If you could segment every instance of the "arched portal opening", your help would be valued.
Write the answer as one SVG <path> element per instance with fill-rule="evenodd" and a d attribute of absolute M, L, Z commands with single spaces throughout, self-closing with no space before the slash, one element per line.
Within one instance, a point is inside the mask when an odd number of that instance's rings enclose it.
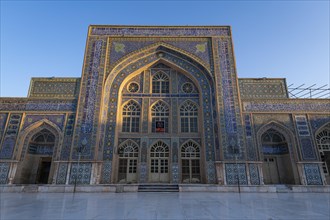
<path fill-rule="evenodd" d="M 113 150 L 125 140 L 132 139 L 143 149 L 138 162 L 138 172 L 139 182 L 164 182 L 157 174 L 151 174 L 151 162 L 150 151 L 153 143 L 159 140 L 168 145 L 169 153 L 167 161 L 168 173 L 160 176 L 168 178 L 165 182 L 179 182 L 181 178 L 180 173 L 180 167 L 181 161 L 179 157 L 180 152 L 178 148 L 182 143 L 193 137 L 195 142 L 200 144 L 202 170 L 201 172 L 203 181 L 210 183 L 215 183 L 215 166 L 214 162 L 217 149 L 214 142 L 214 131 L 212 127 L 214 118 L 212 116 L 214 102 L 213 78 L 209 71 L 199 60 L 180 53 L 180 49 L 171 49 L 164 46 L 155 45 L 142 52 L 120 61 L 108 75 L 104 88 L 104 104 L 102 108 L 102 119 L 105 123 L 99 134 L 104 134 L 103 145 L 103 159 L 108 160 L 111 165 L 102 166 L 101 183 L 108 183 L 118 182 L 118 151 Z M 139 113 L 129 119 L 123 107 L 132 100 L 139 108 Z M 180 105 L 189 100 L 190 105 L 180 113 Z M 206 154 L 208 162 L 206 166 Z"/>
<path fill-rule="evenodd" d="M 55 143 L 55 135 L 47 129 L 43 129 L 37 133 L 29 140 L 26 154 L 22 163 L 17 173 L 16 183 L 24 184 L 47 184 L 51 182 L 51 176 L 52 156 L 54 151 Z"/>
<path fill-rule="evenodd" d="M 285 138 L 283 134 L 274 129 L 268 129 L 261 137 L 262 144 L 263 164 L 263 168 L 264 184 L 294 184 L 294 177 L 293 172 L 287 140 Z"/>
<path fill-rule="evenodd" d="M 325 177 L 328 184 L 330 184 L 330 123 L 328 123 L 328 124 L 320 129 L 316 134 L 316 141 L 318 148 L 319 154 L 322 162 L 322 166 Z"/>

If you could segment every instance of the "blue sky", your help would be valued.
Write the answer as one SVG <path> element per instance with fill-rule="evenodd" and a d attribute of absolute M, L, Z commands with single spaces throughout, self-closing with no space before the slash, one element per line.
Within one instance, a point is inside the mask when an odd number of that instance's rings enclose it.
<path fill-rule="evenodd" d="M 288 85 L 292 83 L 297 86 L 301 84 L 311 85 L 315 83 L 320 86 L 329 83 L 329 1 L 181 1 L 27 1 L 1 1 L 1 79 L 0 97 L 26 97 L 31 77 L 80 77 L 86 40 L 88 24 L 143 25 L 232 25 L 233 35 L 238 77 L 250 77 L 287 78 Z"/>

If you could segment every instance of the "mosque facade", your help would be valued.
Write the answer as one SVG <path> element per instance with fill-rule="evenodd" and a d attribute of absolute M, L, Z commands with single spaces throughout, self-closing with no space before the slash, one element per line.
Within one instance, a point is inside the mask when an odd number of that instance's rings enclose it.
<path fill-rule="evenodd" d="M 330 99 L 295 99 L 289 98 L 286 82 L 284 78 L 238 78 L 236 69 L 231 26 L 115 26 L 90 25 L 88 31 L 81 78 L 32 78 L 27 98 L 0 98 L 0 184 L 83 184 L 90 185 L 128 183 L 167 183 L 182 184 L 255 185 L 289 184 L 294 185 L 325 185 L 330 183 Z"/>

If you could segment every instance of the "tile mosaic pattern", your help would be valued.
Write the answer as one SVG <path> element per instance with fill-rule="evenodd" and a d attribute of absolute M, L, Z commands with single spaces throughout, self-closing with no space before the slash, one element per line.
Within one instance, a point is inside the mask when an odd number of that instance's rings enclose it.
<path fill-rule="evenodd" d="M 12 110 L 19 111 L 62 111 L 60 112 L 67 111 L 75 111 L 77 106 L 77 104 L 76 100 L 60 100 L 56 99 L 42 100 L 31 100 L 24 98 L 1 98 L 0 101 L 0 109 L 4 111 L 14 111 Z"/>
<path fill-rule="evenodd" d="M 172 164 L 172 169 L 171 167 L 172 173 L 172 181 L 170 182 L 175 183 L 179 183 L 179 167 L 178 163 L 172 163 L 171 166 Z"/>
<path fill-rule="evenodd" d="M 238 101 L 238 91 L 237 87 L 236 82 L 237 77 L 236 72 L 234 65 L 231 42 L 230 38 L 220 38 L 222 39 L 217 39 L 216 43 L 219 55 L 219 62 L 216 69 L 216 81 L 217 91 L 219 91 L 218 100 L 220 105 L 217 109 L 223 109 L 223 113 L 220 113 L 221 133 L 221 137 L 223 149 L 224 159 L 234 159 L 233 149 L 238 147 L 239 151 L 239 159 L 243 159 L 245 156 L 245 151 L 243 135 L 243 128 L 241 122 L 240 107 Z"/>
<path fill-rule="evenodd" d="M 112 165 L 112 161 L 106 161 L 103 163 L 102 172 L 102 176 L 101 183 L 104 184 L 110 184 L 111 182 L 111 177 Z"/>
<path fill-rule="evenodd" d="M 111 67 L 115 66 L 121 58 L 126 57 L 129 53 L 137 51 L 154 45 L 158 43 L 167 44 L 174 47 L 182 50 L 188 52 L 190 56 L 194 56 L 194 58 L 199 60 L 202 64 L 203 63 L 209 70 L 211 66 L 210 56 L 211 58 L 211 44 L 209 38 L 116 38 L 110 41 L 110 59 L 112 64 Z"/>
<path fill-rule="evenodd" d="M 239 180 L 239 184 L 242 185 L 247 185 L 246 167 L 245 164 L 232 164 L 228 163 L 230 164 L 225 164 L 226 178 L 227 184 L 230 185 L 237 185 Z"/>
<path fill-rule="evenodd" d="M 147 167 L 147 163 L 145 162 L 141 162 L 140 165 L 140 171 L 139 182 L 142 183 L 146 183 L 148 179 L 147 170 L 148 170 Z"/>
<path fill-rule="evenodd" d="M 311 127 L 312 133 L 314 133 L 319 129 L 328 123 L 330 123 L 330 116 L 328 115 L 309 115 L 309 120 Z"/>
<path fill-rule="evenodd" d="M 96 40 L 93 44 L 91 50 L 90 59 L 88 62 L 87 70 L 83 78 L 85 80 L 85 84 L 82 89 L 84 90 L 80 93 L 81 105 L 78 111 L 78 115 L 77 128 L 78 137 L 74 141 L 74 146 L 84 147 L 83 158 L 88 159 L 94 158 L 94 147 L 96 144 L 96 127 L 97 127 L 96 123 L 98 120 L 96 107 L 98 106 L 99 91 L 101 87 L 99 87 L 99 80 L 103 78 L 98 74 L 101 72 L 100 68 L 101 56 L 102 52 L 103 40 Z M 73 150 L 73 158 L 77 158 L 77 152 Z M 85 140 L 86 142 L 85 146 L 81 145 Z"/>
<path fill-rule="evenodd" d="M 68 165 L 67 163 L 60 163 L 58 167 L 57 176 L 56 184 L 65 184 L 66 182 L 67 173 Z"/>
<path fill-rule="evenodd" d="M 147 138 L 141 138 L 141 142 L 142 142 L 141 146 L 140 161 L 140 171 L 139 182 L 144 183 L 146 183 L 148 180 L 148 168 L 147 161 L 148 153 L 147 140 L 148 142 Z"/>
<path fill-rule="evenodd" d="M 259 175 L 258 166 L 257 164 L 249 164 L 249 168 L 250 180 L 251 185 L 260 185 L 260 179 Z"/>
<path fill-rule="evenodd" d="M 298 135 L 301 136 L 310 136 L 309 128 L 307 123 L 307 119 L 305 115 L 295 115 L 296 129 L 297 127 Z"/>
<path fill-rule="evenodd" d="M 171 182 L 174 183 L 179 183 L 179 162 L 178 160 L 179 156 L 179 152 L 177 139 L 176 139 L 172 141 L 172 151 L 171 149 L 172 159 L 171 163 L 172 167 L 171 170 L 172 178 Z"/>
<path fill-rule="evenodd" d="M 4 133 L 7 120 L 8 117 L 8 113 L 1 113 L 0 116 L 0 143 L 1 145 L 1 141 Z"/>
<path fill-rule="evenodd" d="M 58 126 L 59 129 L 63 130 L 64 123 L 65 119 L 65 115 L 63 114 L 55 115 L 51 114 L 53 115 L 34 114 L 27 114 L 25 117 L 24 123 L 22 127 L 22 129 L 24 129 L 38 121 L 45 119 L 49 121 L 54 123 L 54 124 Z"/>
<path fill-rule="evenodd" d="M 302 99 L 304 100 L 299 100 L 293 100 L 259 100 L 255 100 L 243 101 L 243 110 L 249 112 L 273 112 L 271 113 L 280 112 L 319 112 L 328 113 L 330 108 L 330 104 L 328 101 L 318 100 L 310 100 Z"/>
<path fill-rule="evenodd" d="M 92 164 L 90 163 L 79 163 L 79 166 L 78 163 L 72 163 L 71 166 L 70 178 L 69 179 L 69 184 L 74 184 L 76 180 L 77 185 L 78 184 L 90 184 L 91 174 Z"/>
<path fill-rule="evenodd" d="M 123 36 L 149 36 L 147 37 L 156 36 L 201 36 L 199 37 L 205 36 L 209 37 L 214 36 L 231 36 L 230 27 L 226 26 L 202 27 L 172 27 L 168 26 L 154 27 L 131 27 L 101 26 L 97 27 L 92 25 L 91 30 L 91 35 L 101 35 L 118 36 L 122 37 Z"/>
<path fill-rule="evenodd" d="M 7 126 L 6 130 L 2 143 L 2 147 L 0 153 L 0 159 L 10 159 L 12 158 L 16 142 L 19 130 L 22 117 L 22 114 L 10 114 L 9 118 L 9 122 Z"/>
<path fill-rule="evenodd" d="M 68 114 L 65 128 L 64 137 L 63 143 L 60 156 L 61 160 L 68 160 L 70 157 L 71 147 L 73 135 L 73 131 L 75 122 L 75 114 Z"/>
<path fill-rule="evenodd" d="M 254 161 L 257 160 L 257 153 L 258 155 L 256 144 L 252 135 L 253 133 L 253 128 L 251 124 L 251 117 L 249 114 L 245 114 L 244 117 L 245 130 L 245 134 L 247 150 L 247 156 L 248 160 Z"/>
<path fill-rule="evenodd" d="M 0 163 L 0 184 L 6 184 L 8 181 L 8 176 L 10 165 L 10 163 Z"/>
<path fill-rule="evenodd" d="M 240 92 L 241 99 L 265 99 L 269 98 L 273 99 L 282 98 L 288 98 L 286 89 L 285 80 L 283 79 L 267 79 L 262 78 L 262 79 L 238 79 Z"/>
<path fill-rule="evenodd" d="M 307 184 L 308 185 L 323 185 L 321 176 L 320 171 L 318 164 L 304 164 L 304 168 Z"/>
<path fill-rule="evenodd" d="M 80 78 L 32 78 L 31 83 L 30 90 L 28 96 L 28 97 L 32 97 L 36 98 L 37 97 L 44 98 L 48 97 L 55 98 L 77 98 L 79 92 L 80 82 Z"/>
<path fill-rule="evenodd" d="M 316 148 L 315 148 L 310 135 L 309 127 L 307 123 L 307 119 L 305 115 L 296 115 L 294 116 L 296 128 L 298 133 L 298 137 L 302 154 L 302 159 L 305 160 L 317 160 L 317 157 L 315 151 Z"/>

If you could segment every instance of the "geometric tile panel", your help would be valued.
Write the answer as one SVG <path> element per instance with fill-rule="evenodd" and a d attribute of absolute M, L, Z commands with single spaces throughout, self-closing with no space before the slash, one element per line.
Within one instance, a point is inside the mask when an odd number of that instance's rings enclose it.
<path fill-rule="evenodd" d="M 175 183 L 179 183 L 179 167 L 177 163 L 172 163 L 172 182 Z"/>
<path fill-rule="evenodd" d="M 62 147 L 61 152 L 61 160 L 68 160 L 70 156 L 72 140 L 73 132 L 75 121 L 75 114 L 69 114 L 67 118 L 67 120 L 65 128 L 64 138 Z"/>
<path fill-rule="evenodd" d="M 56 125 L 62 130 L 64 125 L 65 117 L 65 115 L 64 114 L 56 115 L 52 115 L 34 114 L 27 114 L 25 117 L 23 127 L 22 125 L 22 129 L 24 129 L 30 125 L 36 122 L 41 120 L 46 119 L 51 122 L 52 122 Z"/>
<path fill-rule="evenodd" d="M 140 183 L 144 183 L 147 182 L 147 163 L 143 162 L 141 162 L 140 165 L 140 172 L 139 181 Z"/>
<path fill-rule="evenodd" d="M 10 163 L 0 163 L 0 184 L 6 184 L 7 182 L 8 176 L 10 165 Z"/>
<path fill-rule="evenodd" d="M 69 184 L 74 184 L 75 182 L 78 184 L 90 184 L 91 173 L 92 163 L 79 163 L 79 166 L 78 163 L 72 163 L 70 175 L 70 179 Z"/>
<path fill-rule="evenodd" d="M 245 164 L 225 164 L 226 176 L 226 180 L 228 185 L 238 185 L 236 184 L 243 185 L 247 185 L 246 167 Z"/>
<path fill-rule="evenodd" d="M 271 112 L 275 113 L 280 112 L 293 112 L 297 111 L 302 112 L 300 111 L 307 112 L 323 112 L 328 113 L 330 108 L 330 103 L 327 101 L 319 100 L 315 99 L 305 100 L 307 99 L 301 100 L 294 100 L 294 101 L 289 99 L 285 100 L 281 100 L 280 102 L 274 102 L 274 100 L 252 100 L 244 101 L 242 102 L 243 110 L 243 111 L 254 112 Z"/>
<path fill-rule="evenodd" d="M 249 164 L 249 168 L 250 178 L 251 185 L 260 185 L 260 180 L 259 175 L 258 168 L 257 164 Z"/>
<path fill-rule="evenodd" d="M 296 126 L 298 131 L 299 136 L 310 136 L 309 127 L 308 129 L 307 119 L 305 115 L 295 115 Z"/>
<path fill-rule="evenodd" d="M 102 175 L 102 179 L 101 183 L 106 184 L 110 184 L 111 180 L 111 173 L 112 165 L 112 161 L 107 161 L 103 163 Z"/>
<path fill-rule="evenodd" d="M 301 144 L 302 156 L 304 160 L 317 160 L 313 143 L 310 137 L 306 137 L 308 138 L 299 138 Z"/>
<path fill-rule="evenodd" d="M 59 112 L 68 111 L 75 111 L 77 106 L 77 102 L 76 100 L 66 99 L 40 99 L 42 100 L 35 99 L 31 100 L 31 99 L 14 99 L 1 98 L 0 100 L 1 110 L 4 111 L 6 110 L 11 111 L 15 110 L 16 111 L 61 111 Z"/>
<path fill-rule="evenodd" d="M 207 183 L 211 184 L 214 183 L 215 183 L 216 179 L 215 178 L 215 166 L 214 161 L 209 161 L 205 162 L 207 163 Z"/>
<path fill-rule="evenodd" d="M 306 176 L 307 184 L 308 185 L 323 185 L 321 176 L 318 164 L 304 164 L 305 176 Z"/>
<path fill-rule="evenodd" d="M 23 114 L 11 114 L 9 120 L 5 134 L 2 144 L 2 148 L 0 152 L 0 158 L 3 159 L 10 159 L 12 156 L 16 142 L 16 138 L 17 138 L 20 126 L 22 115 Z"/>
<path fill-rule="evenodd" d="M 7 113 L 1 113 L 0 116 L 0 142 L 1 144 L 2 137 L 4 133 L 6 123 L 8 115 Z"/>
<path fill-rule="evenodd" d="M 60 163 L 60 164 L 58 168 L 57 179 L 56 184 L 65 184 L 66 182 L 67 170 L 68 164 L 66 163 Z"/>
<path fill-rule="evenodd" d="M 77 97 L 79 93 L 80 79 L 81 78 L 32 78 L 29 92 L 28 97 L 41 97 L 46 98 L 44 97 L 61 98 L 73 98 Z"/>
<path fill-rule="evenodd" d="M 263 80 L 257 79 L 239 79 L 238 82 L 239 82 L 240 94 L 242 99 L 257 99 L 270 98 L 274 99 L 279 98 L 287 98 L 287 93 L 286 89 L 285 80 L 283 79 L 261 79 Z"/>
<path fill-rule="evenodd" d="M 247 153 L 247 159 L 253 161 L 257 160 L 257 153 L 254 140 L 252 135 L 253 133 L 251 122 L 251 119 L 249 114 L 246 114 L 245 116 L 244 114 L 245 132 L 246 139 Z"/>
<path fill-rule="evenodd" d="M 296 115 L 294 116 L 296 128 L 298 133 L 298 138 L 299 140 L 302 153 L 302 156 L 303 160 L 317 160 L 317 157 L 315 152 L 314 145 L 311 138 L 308 124 L 306 115 Z"/>
<path fill-rule="evenodd" d="M 110 27 L 91 27 L 90 35 L 99 35 L 122 36 L 150 36 L 194 36 L 198 35 L 200 37 L 205 36 L 209 37 L 214 36 L 231 36 L 230 27 L 210 27 L 212 28 L 206 27 L 168 27 L 164 28 L 160 27 L 115 27 L 108 26 Z"/>

